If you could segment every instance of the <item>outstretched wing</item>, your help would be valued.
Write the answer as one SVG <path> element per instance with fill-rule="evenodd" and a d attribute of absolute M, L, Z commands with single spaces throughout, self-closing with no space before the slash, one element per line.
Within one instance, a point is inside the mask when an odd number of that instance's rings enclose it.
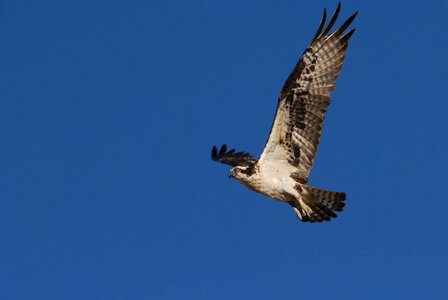
<path fill-rule="evenodd" d="M 227 151 L 227 147 L 224 143 L 219 151 L 216 146 L 213 146 L 211 156 L 212 159 L 221 163 L 230 165 L 234 167 L 236 166 L 253 165 L 256 161 L 249 153 L 241 152 L 236 152 L 235 154 L 235 149 L 230 149 L 232 150 Z"/>
<path fill-rule="evenodd" d="M 320 140 L 325 114 L 330 103 L 330 94 L 333 90 L 345 57 L 345 51 L 348 45 L 348 41 L 354 32 L 354 28 L 344 34 L 344 32 L 356 17 L 357 12 L 349 18 L 337 29 L 329 34 L 340 12 L 340 3 L 339 3 L 330 21 L 326 24 L 326 14 L 325 10 L 319 27 L 312 41 L 303 54 L 285 83 L 280 93 L 275 118 L 266 145 L 260 158 L 259 164 L 270 162 L 285 162 L 296 167 L 297 171 L 292 174 L 293 178 L 300 182 L 307 182 L 308 175 L 312 167 Z"/>

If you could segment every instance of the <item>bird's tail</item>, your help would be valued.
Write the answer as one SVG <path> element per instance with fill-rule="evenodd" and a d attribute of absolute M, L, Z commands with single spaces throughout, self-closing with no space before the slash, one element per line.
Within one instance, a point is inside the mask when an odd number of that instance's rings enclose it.
<path fill-rule="evenodd" d="M 346 194 L 341 192 L 336 192 L 324 190 L 300 184 L 297 187 L 301 195 L 301 199 L 297 202 L 291 203 L 291 205 L 301 221 L 306 222 L 318 222 L 329 221 L 333 218 L 337 217 L 335 211 L 338 212 L 342 211 L 345 205 L 344 201 L 346 198 Z"/>

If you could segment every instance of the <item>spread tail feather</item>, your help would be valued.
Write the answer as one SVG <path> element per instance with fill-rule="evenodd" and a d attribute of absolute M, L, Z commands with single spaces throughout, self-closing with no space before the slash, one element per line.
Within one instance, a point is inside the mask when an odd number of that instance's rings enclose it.
<path fill-rule="evenodd" d="M 342 202 L 346 199 L 346 194 L 341 192 L 336 192 L 323 190 L 300 184 L 296 187 L 301 195 L 301 199 L 299 201 L 290 203 L 300 220 L 304 222 L 318 222 L 329 221 L 333 218 L 337 217 L 335 211 L 338 212 L 342 211 L 346 203 Z"/>

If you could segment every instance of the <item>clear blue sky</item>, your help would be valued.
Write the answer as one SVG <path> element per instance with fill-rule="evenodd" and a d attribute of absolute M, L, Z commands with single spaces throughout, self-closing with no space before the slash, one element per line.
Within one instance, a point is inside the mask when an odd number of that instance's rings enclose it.
<path fill-rule="evenodd" d="M 210 146 L 223 143 L 259 156 L 269 132 L 280 87 L 316 30 L 324 7 L 332 11 L 338 2 L 334 1 L 31 1 L 0 0 L 0 299 L 300 299 L 447 299 L 448 241 L 447 237 L 448 113 L 446 1 L 343 1 L 340 21 L 359 10 L 346 62 L 333 95 L 318 156 L 310 178 L 310 185 L 348 193 L 347 208 L 336 220 L 323 224 L 302 224 L 289 207 L 257 195 L 227 177 L 228 167 L 210 161 Z"/>

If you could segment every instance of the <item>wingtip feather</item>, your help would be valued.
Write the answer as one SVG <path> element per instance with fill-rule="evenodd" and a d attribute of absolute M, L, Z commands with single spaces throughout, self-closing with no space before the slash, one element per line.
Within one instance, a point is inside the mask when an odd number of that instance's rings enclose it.
<path fill-rule="evenodd" d="M 346 30 L 354 20 L 356 17 L 358 13 L 359 12 L 356 12 L 348 18 L 340 27 L 337 31 L 340 34 Z"/>
<path fill-rule="evenodd" d="M 211 156 L 212 160 L 216 160 L 218 152 L 218 150 L 216 146 L 214 145 L 212 149 Z"/>
<path fill-rule="evenodd" d="M 223 155 L 227 152 L 227 145 L 225 144 L 224 143 L 221 147 L 220 152 L 219 150 L 218 157 L 219 157 Z"/>
<path fill-rule="evenodd" d="M 326 35 L 331 29 L 335 23 L 339 15 L 341 8 L 341 2 L 339 2 L 329 22 L 325 27 L 325 28 L 321 34 L 319 35 L 321 36 Z"/>
<path fill-rule="evenodd" d="M 346 41 L 348 41 L 351 37 L 355 31 L 355 28 L 352 29 L 342 36 L 342 39 Z"/>
<path fill-rule="evenodd" d="M 326 9 L 325 7 L 323 11 L 323 15 L 322 17 L 318 28 L 312 40 L 313 41 L 317 38 L 319 37 L 326 22 L 326 18 L 327 14 Z"/>

